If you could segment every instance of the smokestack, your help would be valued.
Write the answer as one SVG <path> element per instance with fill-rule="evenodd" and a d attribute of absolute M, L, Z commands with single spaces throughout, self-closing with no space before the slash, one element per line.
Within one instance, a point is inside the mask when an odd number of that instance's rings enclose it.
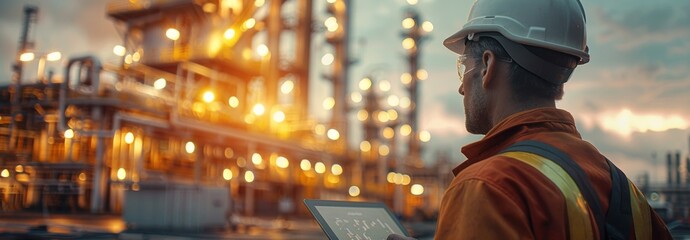
<path fill-rule="evenodd" d="M 681 184 L 681 178 L 680 157 L 680 151 L 677 151 L 675 157 L 675 171 L 676 177 L 675 176 L 676 186 L 680 186 Z"/>
<path fill-rule="evenodd" d="M 674 177 L 673 170 L 673 165 L 672 156 L 671 152 L 668 152 L 667 155 L 667 184 L 668 186 L 672 186 L 673 184 L 673 175 Z"/>
<path fill-rule="evenodd" d="M 686 167 L 685 171 L 686 173 L 685 182 L 686 186 L 690 186 L 690 156 L 689 156 L 687 157 L 686 158 Z"/>

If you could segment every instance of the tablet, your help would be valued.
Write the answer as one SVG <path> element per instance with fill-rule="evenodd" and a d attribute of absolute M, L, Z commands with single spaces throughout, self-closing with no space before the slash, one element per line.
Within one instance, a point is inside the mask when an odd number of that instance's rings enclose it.
<path fill-rule="evenodd" d="M 355 202 L 305 199 L 305 204 L 329 239 L 386 239 L 390 233 L 394 233 L 405 236 L 410 236 L 402 225 L 387 207 L 383 203 L 377 202 Z"/>

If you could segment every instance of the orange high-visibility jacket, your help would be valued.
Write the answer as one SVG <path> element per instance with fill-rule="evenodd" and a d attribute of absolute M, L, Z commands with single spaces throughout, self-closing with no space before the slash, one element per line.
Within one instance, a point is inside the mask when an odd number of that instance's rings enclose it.
<path fill-rule="evenodd" d="M 524 162 L 500 153 L 505 148 L 523 140 L 534 140 L 546 143 L 559 149 L 565 153 L 584 170 L 598 197 L 604 214 L 608 209 L 611 186 L 611 177 L 607 161 L 594 146 L 583 140 L 577 130 L 572 116 L 566 111 L 553 108 L 540 108 L 514 114 L 495 126 L 483 139 L 462 148 L 463 153 L 468 159 L 453 170 L 455 177 L 444 194 L 440 209 L 435 239 L 570 239 L 570 231 L 582 231 L 582 229 L 570 229 L 565 197 L 559 188 L 546 176 L 534 167 Z M 671 235 L 662 219 L 644 202 L 649 212 L 649 218 L 645 224 L 650 224 L 652 239 L 671 239 Z M 589 214 L 592 233 L 592 239 L 598 239 L 599 235 L 593 215 Z M 632 227 L 631 237 L 635 238 L 635 228 Z"/>

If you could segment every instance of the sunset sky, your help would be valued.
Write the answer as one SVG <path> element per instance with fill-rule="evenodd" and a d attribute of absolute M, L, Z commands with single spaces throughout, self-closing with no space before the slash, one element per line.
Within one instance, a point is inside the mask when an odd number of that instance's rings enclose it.
<path fill-rule="evenodd" d="M 690 129 L 690 16 L 690 1 L 666 0 L 649 1 L 639 0 L 623 0 L 600 1 L 584 0 L 591 62 L 578 67 L 566 86 L 566 94 L 557 107 L 568 110 L 574 115 L 582 135 L 625 171 L 629 178 L 634 179 L 645 171 L 651 175 L 653 181 L 663 181 L 666 177 L 665 156 L 668 151 L 681 151 L 682 159 L 688 156 Z M 431 132 L 432 138 L 426 147 L 426 158 L 431 159 L 436 151 L 451 151 L 455 163 L 465 160 L 459 150 L 461 146 L 477 140 L 482 136 L 470 135 L 465 131 L 462 98 L 457 92 L 458 83 L 455 65 L 456 55 L 442 47 L 441 40 L 457 31 L 466 22 L 472 0 L 420 0 L 414 7 L 420 12 L 422 19 L 432 21 L 434 28 L 423 46 L 421 65 L 429 74 L 429 78 L 421 83 L 420 127 Z M 50 1 L 26 1 L 0 0 L 0 67 L 0 85 L 9 84 L 11 65 L 16 52 L 23 12 L 23 4 L 33 4 L 39 6 L 39 19 L 36 30 L 36 49 L 40 52 L 62 51 L 64 61 L 70 56 L 94 54 L 106 62 L 115 62 L 117 58 L 112 52 L 113 46 L 122 42 L 112 21 L 107 18 L 105 11 L 107 1 L 80 1 L 72 0 Z M 370 74 L 377 78 L 390 81 L 395 94 L 405 96 L 400 76 L 406 69 L 402 45 L 401 24 L 405 11 L 409 6 L 405 0 L 381 0 L 375 1 L 353 0 L 351 53 L 358 61 L 350 70 L 350 90 L 356 90 L 359 79 Z M 328 96 L 330 84 L 319 76 L 329 70 L 318 62 L 328 50 L 321 37 L 316 37 L 313 46 L 314 67 L 311 80 L 310 110 L 313 117 L 322 121 L 328 119 L 328 113 L 321 108 L 321 101 Z M 315 6 L 316 20 L 321 23 L 325 18 L 325 1 L 317 0 Z M 35 76 L 36 63 L 25 66 L 28 77 Z M 61 69 L 60 63 L 48 63 L 47 68 Z M 353 128 L 357 128 L 358 124 L 353 114 Z M 651 157 L 656 152 L 656 161 Z"/>

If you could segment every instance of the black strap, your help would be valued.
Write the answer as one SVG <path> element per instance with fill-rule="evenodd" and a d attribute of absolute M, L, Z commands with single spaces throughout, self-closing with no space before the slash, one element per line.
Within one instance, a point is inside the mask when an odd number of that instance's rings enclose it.
<path fill-rule="evenodd" d="M 526 152 L 536 154 L 548 159 L 554 162 L 564 169 L 571 177 L 575 182 L 591 209 L 598 227 L 600 239 L 606 239 L 606 231 L 604 214 L 600 205 L 600 202 L 591 184 L 583 170 L 563 152 L 553 146 L 537 141 L 531 140 L 527 140 L 516 143 L 501 152 L 512 152 L 516 151 L 521 152 Z"/>
<path fill-rule="evenodd" d="M 632 214 L 630 194 L 630 190 L 627 178 L 623 172 L 607 159 L 607 162 L 610 168 L 612 182 L 611 199 L 610 197 L 609 208 L 606 218 L 607 226 L 607 233 L 608 239 L 629 239 L 630 235 L 633 218 Z"/>

